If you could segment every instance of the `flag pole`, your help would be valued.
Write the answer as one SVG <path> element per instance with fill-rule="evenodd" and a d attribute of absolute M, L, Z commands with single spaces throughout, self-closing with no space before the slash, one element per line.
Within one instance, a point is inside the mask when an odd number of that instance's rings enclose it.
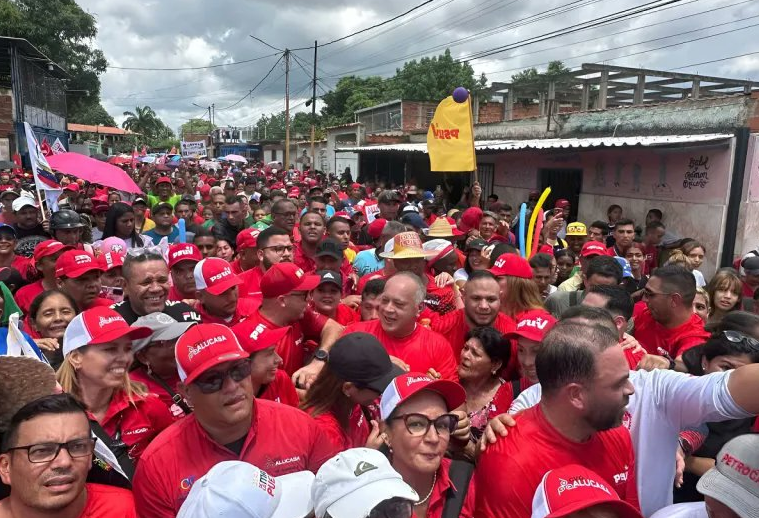
<path fill-rule="evenodd" d="M 45 222 L 46 220 L 46 212 L 44 207 L 43 206 L 43 201 L 41 195 L 40 190 L 36 184 L 36 180 L 35 182 L 35 190 L 37 195 L 38 201 L 40 208 L 40 212 L 42 216 L 42 221 Z"/>

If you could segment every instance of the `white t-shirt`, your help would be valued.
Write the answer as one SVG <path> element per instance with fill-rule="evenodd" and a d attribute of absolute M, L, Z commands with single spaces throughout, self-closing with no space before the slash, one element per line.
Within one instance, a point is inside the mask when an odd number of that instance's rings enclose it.
<path fill-rule="evenodd" d="M 630 371 L 630 380 L 636 392 L 630 397 L 624 423 L 630 430 L 635 452 L 638 496 L 643 515 L 649 517 L 659 510 L 672 504 L 672 492 L 675 473 L 675 457 L 678 445 L 678 435 L 681 430 L 708 422 L 713 422 L 752 417 L 735 403 L 726 386 L 732 371 L 696 377 L 668 370 L 654 370 L 653 372 L 641 371 Z M 541 385 L 533 385 L 521 393 L 508 410 L 513 414 L 531 407 L 540 401 Z"/>
<path fill-rule="evenodd" d="M 693 270 L 692 272 L 694 276 L 696 281 L 697 287 L 702 287 L 706 285 L 706 282 L 704 277 L 702 273 L 698 270 Z"/>
<path fill-rule="evenodd" d="M 708 516 L 704 502 L 690 502 L 688 503 L 684 503 L 672 505 L 664 508 L 656 512 L 651 518 L 708 518 Z"/>
<path fill-rule="evenodd" d="M 467 272 L 464 268 L 458 268 L 454 273 L 453 277 L 455 282 L 464 281 L 465 283 L 468 279 L 469 274 Z"/>

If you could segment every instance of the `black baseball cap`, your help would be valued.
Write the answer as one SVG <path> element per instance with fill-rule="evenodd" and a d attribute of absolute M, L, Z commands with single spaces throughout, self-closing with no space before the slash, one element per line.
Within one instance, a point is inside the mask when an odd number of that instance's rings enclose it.
<path fill-rule="evenodd" d="M 321 270 L 315 273 L 320 276 L 320 280 L 319 284 L 320 286 L 324 284 L 332 283 L 342 289 L 342 275 L 338 272 L 330 270 Z"/>
<path fill-rule="evenodd" d="M 357 332 L 344 335 L 336 341 L 330 350 L 327 361 L 328 366 L 337 377 L 347 382 L 354 383 L 359 388 L 367 388 L 381 394 L 396 377 L 404 373 L 401 368 L 392 363 L 386 350 L 375 336 L 367 333 Z"/>
<path fill-rule="evenodd" d="M 166 209 L 171 213 L 173 214 L 174 208 L 170 203 L 166 202 L 160 202 L 153 206 L 151 210 L 151 214 L 156 214 L 162 210 Z"/>
<path fill-rule="evenodd" d="M 333 257 L 337 259 L 342 259 L 344 255 L 342 246 L 339 242 L 331 238 L 326 238 L 319 243 L 315 256 L 318 257 L 325 256 L 329 256 Z"/>
<path fill-rule="evenodd" d="M 486 241 L 480 238 L 475 238 L 469 242 L 466 246 L 466 250 L 483 250 L 488 244 Z"/>

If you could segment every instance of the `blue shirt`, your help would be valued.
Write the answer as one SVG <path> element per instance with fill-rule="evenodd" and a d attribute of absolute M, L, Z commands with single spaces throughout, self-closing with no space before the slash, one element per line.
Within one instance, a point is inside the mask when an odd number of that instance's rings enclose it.
<path fill-rule="evenodd" d="M 148 231 L 142 233 L 142 234 L 151 238 L 153 242 L 157 246 L 160 241 L 164 237 L 168 237 L 168 243 L 171 244 L 177 240 L 179 236 L 179 231 L 178 226 L 174 225 L 171 232 L 168 236 L 164 236 L 157 233 L 155 228 Z"/>
<path fill-rule="evenodd" d="M 354 259 L 353 264 L 354 270 L 361 276 L 381 270 L 384 268 L 384 259 L 378 259 L 375 253 L 376 249 L 370 249 L 359 252 Z"/>

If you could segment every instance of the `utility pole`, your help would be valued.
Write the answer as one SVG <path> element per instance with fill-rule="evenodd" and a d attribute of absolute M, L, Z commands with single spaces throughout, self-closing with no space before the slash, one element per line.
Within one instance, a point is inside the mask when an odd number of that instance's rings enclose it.
<path fill-rule="evenodd" d="M 312 110 L 311 139 L 311 170 L 315 172 L 315 132 L 316 116 L 315 112 L 316 108 L 316 95 L 317 53 L 318 47 L 316 39 L 314 45 L 314 55 L 313 74 L 313 78 L 311 106 Z"/>
<path fill-rule="evenodd" d="M 208 106 L 209 121 L 211 124 L 211 130 L 209 133 L 209 138 L 210 142 L 209 143 L 209 158 L 213 158 L 214 138 L 214 127 L 212 121 L 211 106 Z"/>
<path fill-rule="evenodd" d="M 285 145 L 284 156 L 285 160 L 283 164 L 286 170 L 289 170 L 290 159 L 289 155 L 290 149 L 290 126 L 289 103 L 289 83 L 290 61 L 290 53 L 289 49 L 285 49 L 284 55 L 285 59 L 285 74 L 286 80 L 285 103 Z"/>

